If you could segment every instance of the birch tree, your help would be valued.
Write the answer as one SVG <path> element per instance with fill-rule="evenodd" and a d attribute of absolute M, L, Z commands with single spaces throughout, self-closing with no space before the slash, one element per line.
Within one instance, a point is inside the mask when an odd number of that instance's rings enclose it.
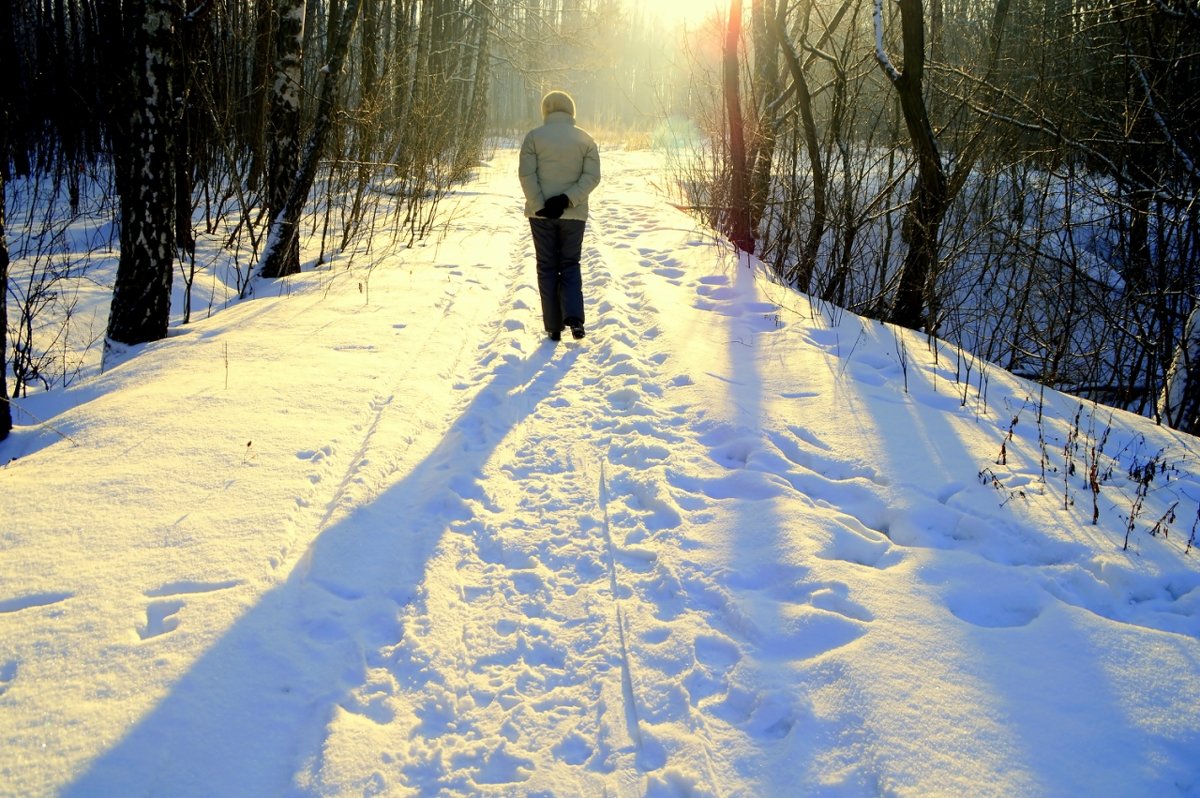
<path fill-rule="evenodd" d="M 1157 411 L 1163 422 L 1171 426 L 1194 433 L 1200 429 L 1200 373 L 1200 317 L 1200 305 L 1193 308 L 1186 322 L 1181 342 L 1164 380 L 1164 387 L 1159 399 Z"/>
<path fill-rule="evenodd" d="M 12 428 L 12 418 L 7 379 L 8 367 L 7 331 L 8 321 L 7 308 L 9 255 L 7 244 L 6 210 L 7 206 L 6 183 L 9 173 L 9 163 L 15 148 L 10 138 L 15 118 L 12 93 L 20 87 L 11 85 L 4 90 L 0 90 L 0 441 L 7 438 Z M 4 8 L 0 10 L 0 66 L 16 73 L 14 9 L 11 3 L 6 3 Z"/>
<path fill-rule="evenodd" d="M 271 7 L 274 16 L 275 68 L 268 102 L 269 158 L 267 181 L 267 205 L 272 224 L 276 224 L 285 210 L 289 196 L 297 177 L 300 155 L 302 64 L 306 0 L 272 0 Z M 272 258 L 264 262 L 262 277 L 275 278 L 300 272 L 298 236 L 292 236 Z"/>
<path fill-rule="evenodd" d="M 7 202 L 6 193 L 6 178 L 8 154 L 0 132 L 0 158 L 4 158 L 4 163 L 0 165 L 0 442 L 7 438 L 12 428 L 12 418 L 7 379 L 7 296 L 9 257 L 6 238 L 6 223 L 5 210 Z"/>
<path fill-rule="evenodd" d="M 284 205 L 272 220 L 261 262 L 260 273 L 266 276 L 283 274 L 283 262 L 292 248 L 298 246 L 299 224 L 302 210 L 316 176 L 319 160 L 334 126 L 339 76 L 347 53 L 363 0 L 350 0 L 343 8 L 338 20 L 330 26 L 328 50 L 325 63 L 321 70 L 321 86 L 313 128 L 305 147 L 299 168 L 291 185 Z"/>
<path fill-rule="evenodd" d="M 130 88 L 131 108 L 127 131 L 116 144 L 117 180 L 121 212 L 121 249 L 107 328 L 106 353 L 116 344 L 138 344 L 166 337 L 169 319 L 172 281 L 175 256 L 175 130 L 177 123 L 174 86 L 176 70 L 174 33 L 176 6 L 169 0 L 135 0 L 129 7 L 134 24 Z"/>

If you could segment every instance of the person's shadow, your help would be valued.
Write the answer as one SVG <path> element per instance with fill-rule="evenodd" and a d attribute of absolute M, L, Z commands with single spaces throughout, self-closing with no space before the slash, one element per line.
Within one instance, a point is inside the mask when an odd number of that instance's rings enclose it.
<path fill-rule="evenodd" d="M 135 722 L 125 737 L 99 756 L 61 794 L 68 798 L 158 796 L 280 797 L 296 790 L 293 779 L 309 757 L 318 756 L 335 708 L 365 681 L 368 661 L 400 639 L 399 618 L 403 607 L 421 587 L 427 562 L 451 522 L 469 517 L 480 491 L 476 480 L 499 442 L 543 401 L 578 357 L 577 348 L 556 356 L 553 345 L 542 345 L 527 359 L 497 360 L 490 383 L 479 391 L 432 452 L 406 476 L 335 524 L 319 532 L 286 581 L 264 595 L 187 672 L 153 710 Z M 420 413 L 420 408 L 396 408 L 398 412 Z"/>

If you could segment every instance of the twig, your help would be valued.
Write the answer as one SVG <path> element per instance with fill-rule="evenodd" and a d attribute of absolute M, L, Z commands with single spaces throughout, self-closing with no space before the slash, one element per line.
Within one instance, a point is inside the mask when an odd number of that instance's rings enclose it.
<path fill-rule="evenodd" d="M 28 416 L 34 420 L 39 427 L 47 429 L 53 432 L 69 442 L 74 447 L 79 447 L 80 445 L 77 441 L 48 422 L 41 419 L 14 400 L 10 398 L 9 403 L 20 412 Z"/>

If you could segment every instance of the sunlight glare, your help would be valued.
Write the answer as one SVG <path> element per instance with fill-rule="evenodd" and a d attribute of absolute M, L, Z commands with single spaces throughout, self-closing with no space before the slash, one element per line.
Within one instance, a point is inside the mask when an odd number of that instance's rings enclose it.
<path fill-rule="evenodd" d="M 709 18 L 718 13 L 723 4 L 717 0 L 659 0 L 650 6 L 651 11 L 659 17 L 666 25 L 681 27 L 685 26 L 690 30 L 696 30 Z"/>

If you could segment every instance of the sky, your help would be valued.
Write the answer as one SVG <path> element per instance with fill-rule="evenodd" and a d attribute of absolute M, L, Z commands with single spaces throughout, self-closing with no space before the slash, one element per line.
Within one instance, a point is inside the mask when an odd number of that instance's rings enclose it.
<path fill-rule="evenodd" d="M 219 232 L 203 238 L 194 321 L 109 363 L 102 373 L 91 360 L 68 388 L 20 400 L 16 432 L 0 451 L 0 796 L 881 796 L 1200 796 L 1200 553 L 1190 544 L 1200 493 L 1196 440 L 1130 415 L 1048 391 L 918 334 L 854 316 L 773 284 L 761 263 L 732 249 L 668 203 L 659 153 L 602 148 L 605 178 L 593 198 L 583 260 L 588 337 L 578 342 L 545 340 L 512 147 L 500 146 L 448 200 L 434 236 L 408 248 L 381 225 L 358 249 L 317 267 L 309 247 L 305 272 L 238 301 Z M 102 290 L 83 294 L 79 317 L 104 320 Z M 100 259 L 88 284 L 104 286 L 111 265 Z M 1138 492 L 1147 463 L 1165 467 Z M 1097 492 L 1083 479 L 1096 463 Z"/>

